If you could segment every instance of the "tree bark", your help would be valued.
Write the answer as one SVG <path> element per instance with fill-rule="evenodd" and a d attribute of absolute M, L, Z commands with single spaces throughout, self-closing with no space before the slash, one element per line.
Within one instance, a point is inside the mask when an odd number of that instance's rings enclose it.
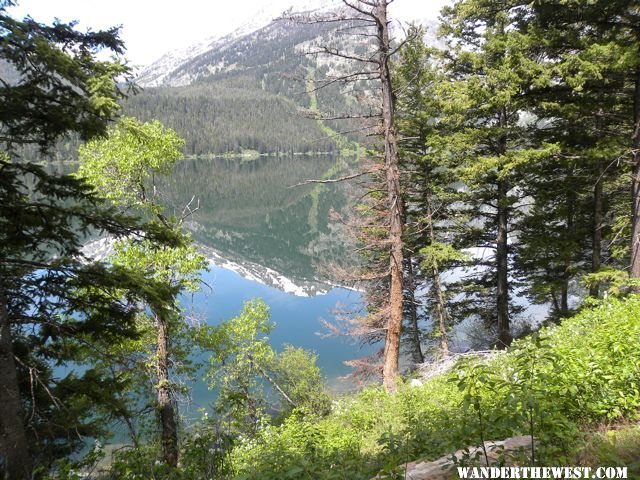
<path fill-rule="evenodd" d="M 597 180 L 594 189 L 594 205 L 593 214 L 594 218 L 593 225 L 592 248 L 592 260 L 591 271 L 596 272 L 601 268 L 602 260 L 602 237 L 603 215 L 603 162 L 600 158 L 597 160 L 596 169 Z M 597 282 L 590 286 L 589 295 L 595 297 L 599 297 L 600 286 Z"/>
<path fill-rule="evenodd" d="M 562 318 L 567 318 L 569 315 L 569 305 L 568 303 L 569 287 L 571 277 L 572 257 L 570 252 L 566 252 L 564 260 L 564 270 L 562 274 L 562 280 L 561 301 L 559 315 Z M 575 193 L 572 189 L 568 189 L 566 201 L 567 202 L 566 231 L 566 236 L 571 239 L 575 237 L 575 207 L 576 197 Z"/>
<path fill-rule="evenodd" d="M 15 480 L 31 479 L 32 464 L 25 432 L 20 394 L 12 343 L 10 322 L 4 288 L 0 278 L 0 478 L 4 479 Z"/>
<path fill-rule="evenodd" d="M 632 139 L 632 169 L 631 192 L 632 196 L 631 201 L 631 228 L 632 232 L 631 241 L 630 264 L 630 277 L 635 279 L 640 278 L 640 66 L 635 73 L 634 108 L 634 129 Z"/>
<path fill-rule="evenodd" d="M 592 261 L 591 270 L 594 274 L 601 268 L 602 260 L 602 247 L 603 207 L 603 187 L 604 165 L 603 159 L 599 157 L 596 161 L 595 172 L 596 182 L 594 186 L 593 199 L 593 223 L 592 246 Z M 601 141 L 604 136 L 603 125 L 603 117 L 604 113 L 601 108 L 596 114 L 595 119 L 595 128 L 596 138 Z M 600 285 L 595 283 L 590 286 L 589 295 L 595 298 L 599 296 Z"/>
<path fill-rule="evenodd" d="M 442 356 L 448 356 L 449 352 L 447 336 L 448 323 L 448 312 L 440 275 L 439 265 L 436 259 L 434 258 L 431 265 L 432 281 L 432 287 L 434 296 L 436 300 L 436 313 L 438 318 L 439 340 L 440 348 Z M 435 232 L 433 222 L 433 212 L 431 200 L 431 194 L 427 192 L 426 197 L 426 201 L 429 235 L 430 241 L 432 245 L 436 242 Z"/>
<path fill-rule="evenodd" d="M 560 318 L 566 318 L 569 316 L 568 311 L 569 311 L 568 300 L 568 291 L 569 283 L 566 272 L 563 276 L 561 291 L 560 309 L 558 313 Z"/>
<path fill-rule="evenodd" d="M 387 204 L 389 224 L 389 232 L 388 241 L 390 253 L 390 266 L 389 317 L 387 325 L 384 352 L 383 375 L 383 384 L 387 391 L 396 392 L 396 378 L 398 374 L 399 352 L 403 313 L 403 255 L 404 245 L 402 236 L 403 230 L 403 206 L 400 185 L 400 175 L 398 151 L 394 125 L 394 101 L 389 63 L 390 45 L 387 16 L 387 0 L 377 0 L 375 8 L 375 18 L 377 30 L 379 68 L 382 96 L 382 119 L 384 135 L 384 153 L 385 175 L 387 191 Z"/>
<path fill-rule="evenodd" d="M 416 289 L 415 275 L 413 267 L 413 260 L 411 256 L 407 256 L 406 260 L 407 268 L 407 285 L 409 309 L 409 316 L 411 332 L 412 354 L 413 360 L 415 364 L 419 364 L 424 363 L 424 355 L 422 351 L 418 322 L 417 301 L 415 297 L 415 287 Z"/>
<path fill-rule="evenodd" d="M 507 197 L 508 187 L 505 181 L 499 180 L 497 184 L 497 222 L 496 255 L 497 277 L 496 300 L 498 339 L 497 347 L 501 349 L 507 348 L 512 342 L 509 313 L 508 272 L 508 214 Z"/>
<path fill-rule="evenodd" d="M 163 461 L 167 464 L 174 467 L 177 466 L 178 458 L 178 449 L 177 426 L 175 411 L 171 396 L 172 391 L 169 379 L 169 337 L 167 324 L 161 315 L 156 315 L 157 341 L 157 357 L 156 364 L 157 386 L 157 409 L 161 431 L 161 440 L 163 456 Z"/>

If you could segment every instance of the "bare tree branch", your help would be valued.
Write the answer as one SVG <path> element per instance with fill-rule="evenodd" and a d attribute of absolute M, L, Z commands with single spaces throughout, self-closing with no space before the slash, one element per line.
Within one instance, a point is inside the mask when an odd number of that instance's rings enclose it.
<path fill-rule="evenodd" d="M 375 172 L 378 169 L 371 170 L 362 172 L 333 179 L 323 180 L 312 179 L 308 180 L 289 186 L 288 188 L 292 188 L 305 185 L 312 184 L 325 184 L 336 183 L 348 180 L 370 174 Z"/>
<path fill-rule="evenodd" d="M 337 48 L 332 49 L 332 48 L 325 46 L 321 46 L 319 51 L 305 52 L 310 55 L 315 55 L 324 54 L 341 58 L 357 61 L 363 63 L 371 63 L 379 66 L 379 61 L 373 57 L 365 58 L 340 52 Z"/>

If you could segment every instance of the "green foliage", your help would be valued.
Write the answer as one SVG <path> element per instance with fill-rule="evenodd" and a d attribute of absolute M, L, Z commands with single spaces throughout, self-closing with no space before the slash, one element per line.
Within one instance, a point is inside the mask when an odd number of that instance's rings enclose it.
<path fill-rule="evenodd" d="M 181 459 L 182 467 L 180 471 L 185 479 L 213 478 L 218 479 L 228 478 L 231 466 L 229 459 L 229 455 L 233 447 L 236 438 L 228 432 L 225 425 L 210 417 L 205 413 L 195 432 L 189 432 L 182 441 L 182 450 Z"/>
<path fill-rule="evenodd" d="M 104 133 L 109 121 L 119 109 L 118 101 L 125 95 L 118 85 L 117 79 L 128 79 L 130 71 L 122 60 L 99 61 L 94 54 L 103 49 L 119 56 L 125 51 L 116 27 L 105 31 L 80 33 L 72 25 L 57 21 L 51 26 L 41 24 L 28 17 L 23 20 L 16 20 L 7 15 L 6 8 L 10 2 L 0 3 L 0 59 L 9 64 L 14 73 L 15 83 L 2 83 L 0 90 L 3 108 L 0 113 L 2 142 L 12 147 L 22 144 L 35 144 L 44 151 L 51 148 L 57 140 L 70 133 L 77 133 L 84 140 Z"/>
<path fill-rule="evenodd" d="M 624 423 L 590 434 L 585 438 L 584 445 L 573 457 L 569 463 L 594 467 L 611 466 L 627 467 L 629 478 L 637 478 L 640 474 L 640 429 L 637 424 L 627 424 Z"/>
<path fill-rule="evenodd" d="M 265 407 L 264 386 L 260 379 L 260 374 L 273 359 L 274 353 L 268 342 L 268 334 L 274 326 L 270 321 L 268 307 L 264 302 L 258 300 L 245 303 L 242 312 L 236 317 L 224 323 L 210 332 L 206 341 L 211 351 L 206 377 L 211 389 L 219 389 L 216 404 L 217 413 L 230 421 L 235 431 L 251 434 L 258 428 L 259 422 L 265 421 L 266 414 Z"/>
<path fill-rule="evenodd" d="M 172 130 L 166 130 L 159 122 L 143 123 L 131 118 L 123 118 L 109 132 L 107 138 L 90 142 L 80 149 L 81 165 L 76 175 L 88 182 L 107 199 L 124 209 L 134 209 L 153 218 L 166 231 L 181 239 L 179 244 L 170 246 L 129 237 L 114 244 L 114 252 L 109 258 L 112 264 L 135 270 L 165 286 L 171 292 L 162 303 L 138 305 L 138 323 L 141 331 L 145 332 L 153 351 L 138 342 L 132 342 L 116 349 L 118 356 L 112 360 L 111 371 L 113 375 L 127 381 L 119 395 L 129 401 L 129 410 L 123 409 L 121 415 L 127 424 L 132 441 L 136 444 L 138 435 L 134 427 L 134 416 L 130 409 L 156 395 L 154 406 L 158 416 L 163 448 L 162 455 L 163 463 L 170 465 L 177 463 L 178 445 L 175 408 L 170 397 L 182 390 L 175 380 L 176 375 L 193 373 L 190 364 L 188 342 L 192 337 L 179 311 L 177 296 L 182 291 L 195 291 L 199 288 L 200 272 L 208 266 L 204 255 L 198 253 L 189 235 L 183 232 L 180 219 L 167 216 L 159 200 L 159 193 L 155 183 L 155 175 L 167 175 L 182 156 L 179 149 L 184 143 Z M 132 371 L 136 372 L 138 386 L 131 376 Z M 152 322 L 144 310 L 148 308 L 151 312 Z M 112 345 L 104 345 L 106 351 L 113 351 Z M 152 384 L 153 390 L 146 388 Z M 150 334 L 153 329 L 155 338 Z"/>
<path fill-rule="evenodd" d="M 640 296 L 612 301 L 585 311 L 557 327 L 545 328 L 535 335 L 515 342 L 511 350 L 488 360 L 463 361 L 451 372 L 429 380 L 421 387 L 404 387 L 395 395 L 389 395 L 378 388 L 369 388 L 357 395 L 334 402 L 331 415 L 319 421 L 292 416 L 279 426 L 260 429 L 254 438 L 240 441 L 230 455 L 236 478 L 370 478 L 381 471 L 393 472 L 398 464 L 418 458 L 434 459 L 458 449 L 514 435 L 533 435 L 538 441 L 533 461 L 546 465 L 567 464 L 569 454 L 579 441 L 578 429 L 590 423 L 637 415 L 640 404 L 640 394 L 637 380 L 640 373 L 640 348 L 635 340 L 640 333 Z"/>
<path fill-rule="evenodd" d="M 322 417 L 330 412 L 331 398 L 325 389 L 323 375 L 316 363 L 317 356 L 313 353 L 302 348 L 286 345 L 283 351 L 277 354 L 272 360 L 270 367 L 273 379 L 287 394 L 293 404 L 283 404 L 284 410 L 279 414 L 284 418 L 294 409 L 300 414 Z"/>
<path fill-rule="evenodd" d="M 179 284 L 185 291 L 194 292 L 200 288 L 200 272 L 207 268 L 208 264 L 205 257 L 197 251 L 196 247 L 192 244 L 190 235 L 177 230 L 175 235 L 181 235 L 182 245 L 169 248 L 164 248 L 156 243 L 145 240 L 138 242 L 132 242 L 128 240 L 122 240 L 114 243 L 114 253 L 112 259 L 114 264 L 124 266 L 138 271 L 147 272 L 150 277 L 162 282 L 173 285 Z"/>
<path fill-rule="evenodd" d="M 151 478 L 167 480 L 180 480 L 187 479 L 180 472 L 161 462 L 157 461 L 160 451 L 159 445 L 151 442 L 137 448 L 125 448 L 115 456 L 109 470 L 109 478 L 127 480 L 139 480 Z"/>
<path fill-rule="evenodd" d="M 117 393 L 122 384 L 101 367 L 104 351 L 94 347 L 101 341 L 114 343 L 138 336 L 132 305 L 141 302 L 159 304 L 171 291 L 164 286 L 124 267 L 91 261 L 81 250 L 89 235 L 102 234 L 122 238 L 134 233 L 139 237 L 172 244 L 176 237 L 107 205 L 84 181 L 65 175 L 54 175 L 16 155 L 17 145 L 30 145 L 46 153 L 58 140 L 74 133 L 84 140 L 104 133 L 124 93 L 116 80 L 126 79 L 129 70 L 120 60 L 100 61 L 95 57 L 100 50 L 109 50 L 118 56 L 124 50 L 117 29 L 81 33 L 71 24 L 56 22 L 50 27 L 28 18 L 21 21 L 10 18 L 5 9 L 13 2 L 1 1 L 0 6 L 0 64 L 12 74 L 3 77 L 1 88 L 0 139 L 4 151 L 0 156 L 0 317 L 4 415 L 14 421 L 11 427 L 3 420 L 0 435 L 8 441 L 2 443 L 2 475 L 17 479 L 29 474 L 31 459 L 40 467 L 36 474 L 41 476 L 54 464 L 66 469 L 58 460 L 84 448 L 86 438 L 104 438 L 110 419 L 121 411 L 122 405 Z M 10 452 L 4 448 L 10 444 L 18 447 Z"/>
<path fill-rule="evenodd" d="M 611 296 L 618 297 L 626 295 L 632 292 L 640 286 L 640 280 L 630 278 L 627 272 L 610 268 L 604 268 L 598 271 L 584 275 L 582 279 L 582 284 L 588 287 L 595 285 L 604 286 L 604 297 Z M 587 301 L 593 302 L 597 299 L 587 299 Z"/>
<path fill-rule="evenodd" d="M 421 248 L 419 252 L 422 258 L 422 263 L 425 270 L 436 262 L 441 265 L 449 265 L 455 262 L 459 262 L 464 260 L 468 260 L 468 255 L 456 249 L 452 246 L 441 242 L 434 241 L 428 246 Z"/>
<path fill-rule="evenodd" d="M 153 215 L 165 230 L 172 233 L 181 240 L 181 244 L 170 248 L 148 241 L 123 240 L 116 243 L 112 260 L 115 264 L 145 272 L 152 278 L 188 291 L 194 291 L 198 289 L 199 272 L 207 267 L 205 257 L 197 252 L 195 246 L 191 244 L 191 236 L 182 231 L 181 223 L 183 219 L 171 218 L 164 213 L 165 208 L 160 202 L 160 193 L 155 182 L 156 176 L 166 176 L 170 173 L 176 161 L 182 158 L 180 148 L 185 143 L 174 131 L 164 128 L 160 122 L 142 123 L 135 119 L 126 117 L 119 120 L 104 139 L 93 140 L 80 148 L 81 164 L 76 175 L 91 185 L 100 195 L 125 209 L 137 209 L 140 213 Z"/>
<path fill-rule="evenodd" d="M 206 375 L 210 388 L 218 391 L 215 409 L 218 421 L 230 425 L 230 432 L 236 434 L 240 433 L 252 437 L 261 425 L 268 424 L 267 411 L 270 399 L 276 398 L 280 400 L 277 407 L 280 419 L 284 419 L 294 411 L 296 415 L 322 417 L 329 412 L 330 399 L 324 388 L 324 381 L 317 365 L 315 355 L 302 349 L 288 346 L 280 353 L 276 353 L 268 342 L 268 335 L 275 326 L 271 321 L 267 305 L 261 300 L 247 302 L 238 316 L 215 327 L 210 327 L 197 334 L 197 342 L 211 352 Z M 267 387 L 271 390 L 269 395 Z"/>
<path fill-rule="evenodd" d="M 179 150 L 185 143 L 176 133 L 169 129 L 165 130 L 160 122 L 142 123 L 133 118 L 125 117 L 120 119 L 105 139 L 93 140 L 80 147 L 79 151 L 81 164 L 76 175 L 84 179 L 107 199 L 121 205 L 151 210 L 155 214 L 159 207 L 155 185 L 148 192 L 148 182 L 153 180 L 154 175 L 169 175 L 175 162 L 183 157 Z"/>

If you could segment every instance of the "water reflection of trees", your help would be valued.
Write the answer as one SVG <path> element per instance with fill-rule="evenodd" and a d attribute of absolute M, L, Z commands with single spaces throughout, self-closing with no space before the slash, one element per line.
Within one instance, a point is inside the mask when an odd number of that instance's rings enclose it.
<path fill-rule="evenodd" d="M 248 261 L 266 266 L 294 279 L 310 279 L 315 277 L 316 265 L 344 258 L 344 248 L 340 233 L 329 221 L 329 210 L 343 208 L 347 202 L 340 186 L 328 186 L 309 185 L 290 187 L 308 179 L 320 178 L 336 164 L 336 158 L 326 156 L 264 157 L 249 161 L 235 159 L 187 160 L 177 165 L 173 175 L 166 180 L 167 203 L 177 206 L 184 205 L 194 194 L 199 200 L 199 207 L 191 225 L 195 240 L 215 250 L 227 259 L 237 262 Z"/>

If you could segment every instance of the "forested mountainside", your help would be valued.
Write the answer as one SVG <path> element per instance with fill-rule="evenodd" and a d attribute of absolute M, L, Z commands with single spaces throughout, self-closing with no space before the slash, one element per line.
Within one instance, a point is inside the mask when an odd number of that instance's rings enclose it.
<path fill-rule="evenodd" d="M 284 80 L 293 78 L 297 75 L 304 77 L 304 69 L 309 63 L 309 57 L 304 56 L 296 47 L 319 37 L 327 35 L 336 28 L 327 24 L 305 25 L 291 21 L 277 19 L 249 33 L 232 34 L 212 42 L 208 48 L 193 55 L 180 58 L 173 58 L 170 62 L 164 57 L 141 72 L 137 81 L 142 87 L 167 86 L 182 86 L 191 84 L 197 81 L 219 79 L 220 73 L 228 78 L 238 78 L 248 73 L 255 87 L 264 81 L 274 93 L 281 93 L 291 96 L 300 90 Z M 251 81 L 243 86 L 251 86 Z"/>
<path fill-rule="evenodd" d="M 303 117 L 295 101 L 258 88 L 227 87 L 213 83 L 200 83 L 195 85 L 183 87 L 163 87 L 151 88 L 134 97 L 129 98 L 125 104 L 125 114 L 146 120 L 158 119 L 181 135 L 186 141 L 184 152 L 188 155 L 220 154 L 230 152 L 240 152 L 245 148 L 263 153 L 280 152 L 324 152 L 336 149 L 335 142 L 325 136 L 315 120 Z"/>
<path fill-rule="evenodd" d="M 335 24 L 307 25 L 286 20 L 275 20 L 251 32 L 236 32 L 213 42 L 205 48 L 200 47 L 195 56 L 181 52 L 178 57 L 169 54 L 142 71 L 135 82 L 142 89 L 122 100 L 122 113 L 145 121 L 159 120 L 186 140 L 184 150 L 185 155 L 236 154 L 248 150 L 264 153 L 294 153 L 337 152 L 348 147 L 343 138 L 366 144 L 367 138 L 362 133 L 361 125 L 353 121 L 328 121 L 320 123 L 312 117 L 323 113 L 330 117 L 358 110 L 360 94 L 369 87 L 362 83 L 345 87 L 338 82 L 316 90 L 316 81 L 333 72 L 341 72 L 348 67 L 345 63 L 321 56 L 307 55 L 308 50 L 337 41 Z M 62 159 L 76 159 L 79 141 L 73 137 L 60 140 L 55 149 L 55 155 Z M 38 155 L 37 149 L 27 146 L 22 156 L 32 158 Z M 365 47 L 356 45 L 343 46 L 356 51 Z M 13 73 L 7 71 L 3 78 L 12 78 Z M 9 68 L 0 65 L 0 72 Z"/>
<path fill-rule="evenodd" d="M 372 85 L 364 81 L 346 84 L 339 82 L 326 84 L 326 79 L 345 73 L 352 65 L 343 59 L 324 55 L 309 55 L 321 46 L 331 45 L 342 51 L 359 54 L 367 49 L 367 41 L 337 34 L 338 25 L 331 23 L 305 24 L 289 20 L 276 19 L 254 30 L 241 30 L 186 51 L 169 53 L 143 70 L 135 80 L 140 90 L 124 99 L 122 113 L 146 121 L 157 119 L 177 132 L 186 142 L 183 150 L 186 155 L 237 154 L 247 150 L 263 153 L 293 153 L 337 152 L 351 146 L 345 140 L 366 144 L 368 138 L 364 133 L 361 120 L 327 120 L 321 123 L 313 118 L 321 115 L 331 117 L 370 112 L 362 105 L 362 98 L 371 92 Z M 60 159 L 76 159 L 79 142 L 74 138 L 65 138 L 56 145 L 55 154 Z M 436 44 L 435 25 L 429 23 L 425 39 L 428 44 Z M 3 78 L 11 79 L 16 74 L 5 64 L 0 66 Z M 32 158 L 38 154 L 36 149 L 27 147 L 23 156 Z"/>
<path fill-rule="evenodd" d="M 197 155 L 238 152 L 248 148 L 262 153 L 281 152 L 322 152 L 339 150 L 340 146 L 317 121 L 311 119 L 308 109 L 319 110 L 331 116 L 351 111 L 358 105 L 356 88 L 367 88 L 362 84 L 343 88 L 340 83 L 331 84 L 310 95 L 315 86 L 313 80 L 326 77 L 328 73 L 344 71 L 344 62 L 306 54 L 318 46 L 336 42 L 336 24 L 321 23 L 309 25 L 286 20 L 275 20 L 258 30 L 244 34 L 232 34 L 211 43 L 207 49 L 192 57 L 176 58 L 168 55 L 143 71 L 137 81 L 145 90 L 130 98 L 124 104 L 125 113 L 144 120 L 159 119 L 186 139 L 185 153 Z M 358 127 L 354 122 L 326 123 L 336 131 L 348 132 L 349 139 L 364 141 L 364 137 L 357 133 Z M 363 50 L 366 45 L 341 46 L 357 52 Z"/>

